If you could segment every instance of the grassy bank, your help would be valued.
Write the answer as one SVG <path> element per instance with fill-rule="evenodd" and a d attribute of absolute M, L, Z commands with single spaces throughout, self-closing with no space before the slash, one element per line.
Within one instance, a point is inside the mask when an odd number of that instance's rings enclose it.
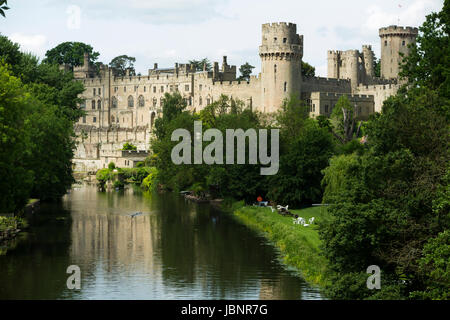
<path fill-rule="evenodd" d="M 233 214 L 238 220 L 254 230 L 261 232 L 280 249 L 284 263 L 297 269 L 305 280 L 311 284 L 321 286 L 325 285 L 326 259 L 320 253 L 320 241 L 317 229 L 317 223 L 307 227 L 295 224 L 294 225 L 292 217 L 284 217 L 274 212 L 269 208 L 246 206 L 233 209 Z M 306 209 L 290 211 L 308 220 L 311 217 L 315 217 L 315 221 L 320 221 L 326 214 L 326 207 L 312 207 Z"/>

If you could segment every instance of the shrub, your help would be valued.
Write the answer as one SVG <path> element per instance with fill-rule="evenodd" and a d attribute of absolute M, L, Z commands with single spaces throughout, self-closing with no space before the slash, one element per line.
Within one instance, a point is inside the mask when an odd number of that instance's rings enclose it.
<path fill-rule="evenodd" d="M 137 149 L 138 148 L 134 145 L 127 142 L 123 145 L 123 146 L 122 150 L 127 151 L 127 150 L 136 151 Z"/>
<path fill-rule="evenodd" d="M 114 162 L 110 162 L 108 165 L 108 169 L 111 170 L 115 169 L 116 167 Z"/>

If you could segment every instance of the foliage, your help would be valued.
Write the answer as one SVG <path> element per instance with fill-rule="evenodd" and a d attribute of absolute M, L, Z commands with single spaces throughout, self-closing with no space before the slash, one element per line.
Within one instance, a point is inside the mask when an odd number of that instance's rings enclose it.
<path fill-rule="evenodd" d="M 349 100 L 346 95 L 342 95 L 338 100 L 336 104 L 331 113 L 331 123 L 333 128 L 332 131 L 335 137 L 343 144 L 351 141 L 359 135 L 361 123 L 357 126 L 357 116 L 355 112 L 355 107 L 351 105 Z"/>
<path fill-rule="evenodd" d="M 0 0 L 0 13 L 4 18 L 5 16 L 5 11 L 10 9 L 7 5 L 7 0 Z"/>
<path fill-rule="evenodd" d="M 302 61 L 301 64 L 301 71 L 302 77 L 314 77 L 315 75 L 315 67 L 312 66 L 306 62 Z"/>
<path fill-rule="evenodd" d="M 196 71 L 203 71 L 204 67 L 206 68 L 206 71 L 211 71 L 212 69 L 211 62 L 206 58 L 201 59 L 203 60 L 191 60 L 188 62 L 192 65 L 193 64 Z"/>
<path fill-rule="evenodd" d="M 117 76 L 122 77 L 126 75 L 126 71 L 129 70 L 129 74 L 131 75 L 135 75 L 136 74 L 134 66 L 136 59 L 137 58 L 125 55 L 121 55 L 112 59 L 110 63 L 109 64 L 110 66 L 113 70 L 115 76 Z"/>
<path fill-rule="evenodd" d="M 116 167 L 114 162 L 110 162 L 108 165 L 108 169 L 111 170 L 115 169 Z"/>
<path fill-rule="evenodd" d="M 149 173 L 142 181 L 141 187 L 145 190 L 151 191 L 156 190 L 156 189 L 158 185 L 158 169 L 154 167 L 151 167 Z"/>
<path fill-rule="evenodd" d="M 46 57 L 43 62 L 50 64 L 54 64 L 59 65 L 66 64 L 72 67 L 78 66 L 82 66 L 84 62 L 84 54 L 89 52 L 90 63 L 94 63 L 99 57 L 99 53 L 94 51 L 91 45 L 79 42 L 63 42 L 54 48 L 46 52 Z"/>
<path fill-rule="evenodd" d="M 250 76 L 252 72 L 252 71 L 255 67 L 246 62 L 245 64 L 241 65 L 241 68 L 240 66 L 239 71 L 241 74 L 238 78 L 238 80 L 243 81 L 243 80 L 248 81 L 250 80 Z"/>
<path fill-rule="evenodd" d="M 128 142 L 127 142 L 123 145 L 122 150 L 125 151 L 135 151 L 137 150 L 137 146 L 134 145 Z"/>

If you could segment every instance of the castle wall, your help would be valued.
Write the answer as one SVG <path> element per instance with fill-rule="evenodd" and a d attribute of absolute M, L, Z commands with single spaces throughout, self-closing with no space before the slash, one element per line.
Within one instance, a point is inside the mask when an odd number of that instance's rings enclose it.
<path fill-rule="evenodd" d="M 391 96 L 396 94 L 399 89 L 401 85 L 399 84 L 387 84 L 365 85 L 360 84 L 356 89 L 354 93 L 360 94 L 369 95 L 373 96 L 374 102 L 374 112 L 381 112 L 384 101 Z"/>
<path fill-rule="evenodd" d="M 330 116 L 335 106 L 339 99 L 344 93 L 311 92 L 310 92 L 303 94 L 303 99 L 305 99 L 310 107 L 310 116 L 314 118 L 320 115 Z M 348 98 L 351 105 L 355 107 L 356 114 L 359 119 L 364 120 L 368 119 L 369 115 L 374 112 L 374 103 L 373 96 L 369 95 L 363 95 L 345 94 Z"/>

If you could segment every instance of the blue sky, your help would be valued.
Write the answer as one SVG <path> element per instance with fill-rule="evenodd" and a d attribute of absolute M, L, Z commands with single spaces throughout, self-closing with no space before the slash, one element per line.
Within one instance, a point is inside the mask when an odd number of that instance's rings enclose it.
<path fill-rule="evenodd" d="M 271 22 L 296 22 L 298 33 L 304 35 L 304 60 L 315 66 L 319 75 L 326 76 L 327 50 L 361 49 L 362 44 L 371 44 L 379 58 L 379 45 L 378 28 L 393 24 L 416 26 L 422 24 L 427 14 L 442 10 L 443 0 L 351 0 L 341 1 L 319 0 L 312 1 L 292 0 L 131 0 L 124 1 L 112 0 L 8 0 L 7 19 L 0 19 L 0 32 L 20 44 L 25 51 L 30 51 L 41 57 L 50 49 L 64 41 L 78 41 L 90 44 L 101 54 L 99 60 L 106 63 L 116 56 L 124 54 L 136 57 L 136 71 L 146 74 L 156 61 L 160 67 L 171 67 L 176 62 L 185 63 L 189 60 L 207 57 L 212 61 L 222 61 L 222 55 L 228 55 L 228 63 L 239 66 L 247 61 L 256 67 L 254 74 L 261 70 L 258 51 L 261 40 L 261 24 Z"/>

